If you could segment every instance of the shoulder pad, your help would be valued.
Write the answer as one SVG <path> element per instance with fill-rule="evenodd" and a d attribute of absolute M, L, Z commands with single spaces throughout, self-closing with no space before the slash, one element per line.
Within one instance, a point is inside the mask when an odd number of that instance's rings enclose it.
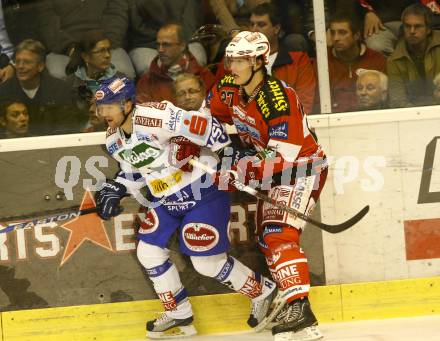
<path fill-rule="evenodd" d="M 162 110 L 166 110 L 167 106 L 169 102 L 165 101 L 161 102 L 146 102 L 139 104 L 136 105 L 136 113 L 141 114 L 145 113 L 146 112 L 151 109 Z"/>
<path fill-rule="evenodd" d="M 256 103 L 258 109 L 262 115 L 266 120 L 275 118 L 284 115 L 290 115 L 290 106 L 289 99 L 284 86 L 282 82 L 275 78 L 271 77 L 267 77 L 262 87 L 258 93 L 256 97 Z"/>
<path fill-rule="evenodd" d="M 219 80 L 217 84 L 217 88 L 218 90 L 223 87 L 225 86 L 232 87 L 238 87 L 238 85 L 234 84 L 234 78 L 232 75 L 228 74 L 227 74 L 224 76 Z"/>

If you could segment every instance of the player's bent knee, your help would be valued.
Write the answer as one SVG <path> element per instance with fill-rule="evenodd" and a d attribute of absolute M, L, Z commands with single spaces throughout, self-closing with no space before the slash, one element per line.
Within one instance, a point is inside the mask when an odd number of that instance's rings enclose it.
<path fill-rule="evenodd" d="M 287 243 L 298 243 L 300 235 L 300 229 L 294 227 L 283 224 L 269 224 L 263 228 L 263 239 L 266 244 L 271 248 L 275 246 L 280 245 Z"/>
<path fill-rule="evenodd" d="M 190 257 L 195 270 L 199 273 L 205 276 L 211 277 L 215 277 L 220 272 L 227 260 L 227 256 L 226 253 L 216 255 L 208 256 L 192 256 Z"/>
<path fill-rule="evenodd" d="M 166 249 L 140 241 L 137 248 L 137 257 L 140 263 L 147 269 L 156 267 L 162 264 L 168 260 L 169 256 L 169 251 Z"/>

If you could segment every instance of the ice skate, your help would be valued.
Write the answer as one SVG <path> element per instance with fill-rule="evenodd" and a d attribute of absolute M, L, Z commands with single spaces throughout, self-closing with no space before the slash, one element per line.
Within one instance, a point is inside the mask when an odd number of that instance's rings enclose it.
<path fill-rule="evenodd" d="M 250 316 L 247 322 L 250 327 L 254 328 L 256 332 L 261 332 L 266 326 L 276 315 L 283 306 L 284 305 L 283 292 L 277 288 L 275 283 L 265 278 L 264 277 L 264 282 L 263 289 L 261 297 L 257 297 L 256 299 L 252 300 L 252 308 Z"/>
<path fill-rule="evenodd" d="M 274 320 L 280 323 L 272 328 L 272 333 L 274 336 L 274 341 L 309 341 L 321 339 L 322 335 L 317 326 L 318 322 L 311 309 L 309 301 L 307 297 L 304 298 L 295 300 L 295 301 L 288 303 Z"/>
<path fill-rule="evenodd" d="M 193 316 L 187 318 L 181 319 L 177 319 L 170 317 L 168 313 L 164 311 L 160 317 L 152 321 L 148 321 L 146 325 L 147 332 L 146 336 L 152 339 L 161 339 L 182 338 L 189 337 L 197 334 L 197 331 L 192 323 L 193 323 Z"/>

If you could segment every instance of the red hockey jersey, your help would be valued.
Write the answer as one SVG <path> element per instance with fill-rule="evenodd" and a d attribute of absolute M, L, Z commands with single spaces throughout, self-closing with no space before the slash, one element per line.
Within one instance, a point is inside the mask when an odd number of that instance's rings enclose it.
<path fill-rule="evenodd" d="M 283 82 L 271 76 L 266 76 L 262 83 L 258 86 L 252 95 L 246 101 L 243 95 L 243 89 L 233 83 L 233 77 L 227 74 L 212 89 L 207 98 L 206 104 L 214 116 L 223 123 L 234 124 L 238 134 L 244 146 L 248 148 L 253 148 L 258 152 L 269 149 L 277 152 L 277 156 L 281 157 L 281 161 L 275 164 L 273 170 L 277 173 L 288 167 L 292 167 L 313 162 L 323 158 L 324 154 L 309 129 L 303 108 L 294 90 Z"/>

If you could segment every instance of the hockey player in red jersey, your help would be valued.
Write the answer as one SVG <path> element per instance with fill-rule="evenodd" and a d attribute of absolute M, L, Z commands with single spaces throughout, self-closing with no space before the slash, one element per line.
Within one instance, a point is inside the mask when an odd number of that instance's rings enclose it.
<path fill-rule="evenodd" d="M 228 170 L 219 172 L 217 182 L 220 189 L 228 189 L 228 184 L 222 180 L 238 177 L 240 181 L 250 185 L 260 184 L 262 190 L 266 190 L 270 197 L 303 213 L 310 214 L 317 201 L 326 179 L 327 167 L 325 155 L 307 126 L 307 120 L 300 102 L 294 90 L 283 82 L 267 74 L 265 66 L 268 62 L 270 47 L 267 39 L 262 33 L 242 31 L 226 47 L 225 64 L 230 72 L 211 91 L 207 99 L 207 106 L 215 117 L 225 123 L 234 124 L 244 149 L 234 149 L 232 155 L 232 167 Z M 298 244 L 305 222 L 274 207 L 267 203 L 259 201 L 256 220 L 258 234 L 257 239 L 260 249 L 264 254 L 271 273 L 283 295 L 283 301 L 269 314 L 264 322 L 272 321 L 272 331 L 275 341 L 288 340 L 315 340 L 322 337 L 308 299 L 310 281 L 306 256 Z M 258 331 L 264 323 L 255 326 Z"/>

